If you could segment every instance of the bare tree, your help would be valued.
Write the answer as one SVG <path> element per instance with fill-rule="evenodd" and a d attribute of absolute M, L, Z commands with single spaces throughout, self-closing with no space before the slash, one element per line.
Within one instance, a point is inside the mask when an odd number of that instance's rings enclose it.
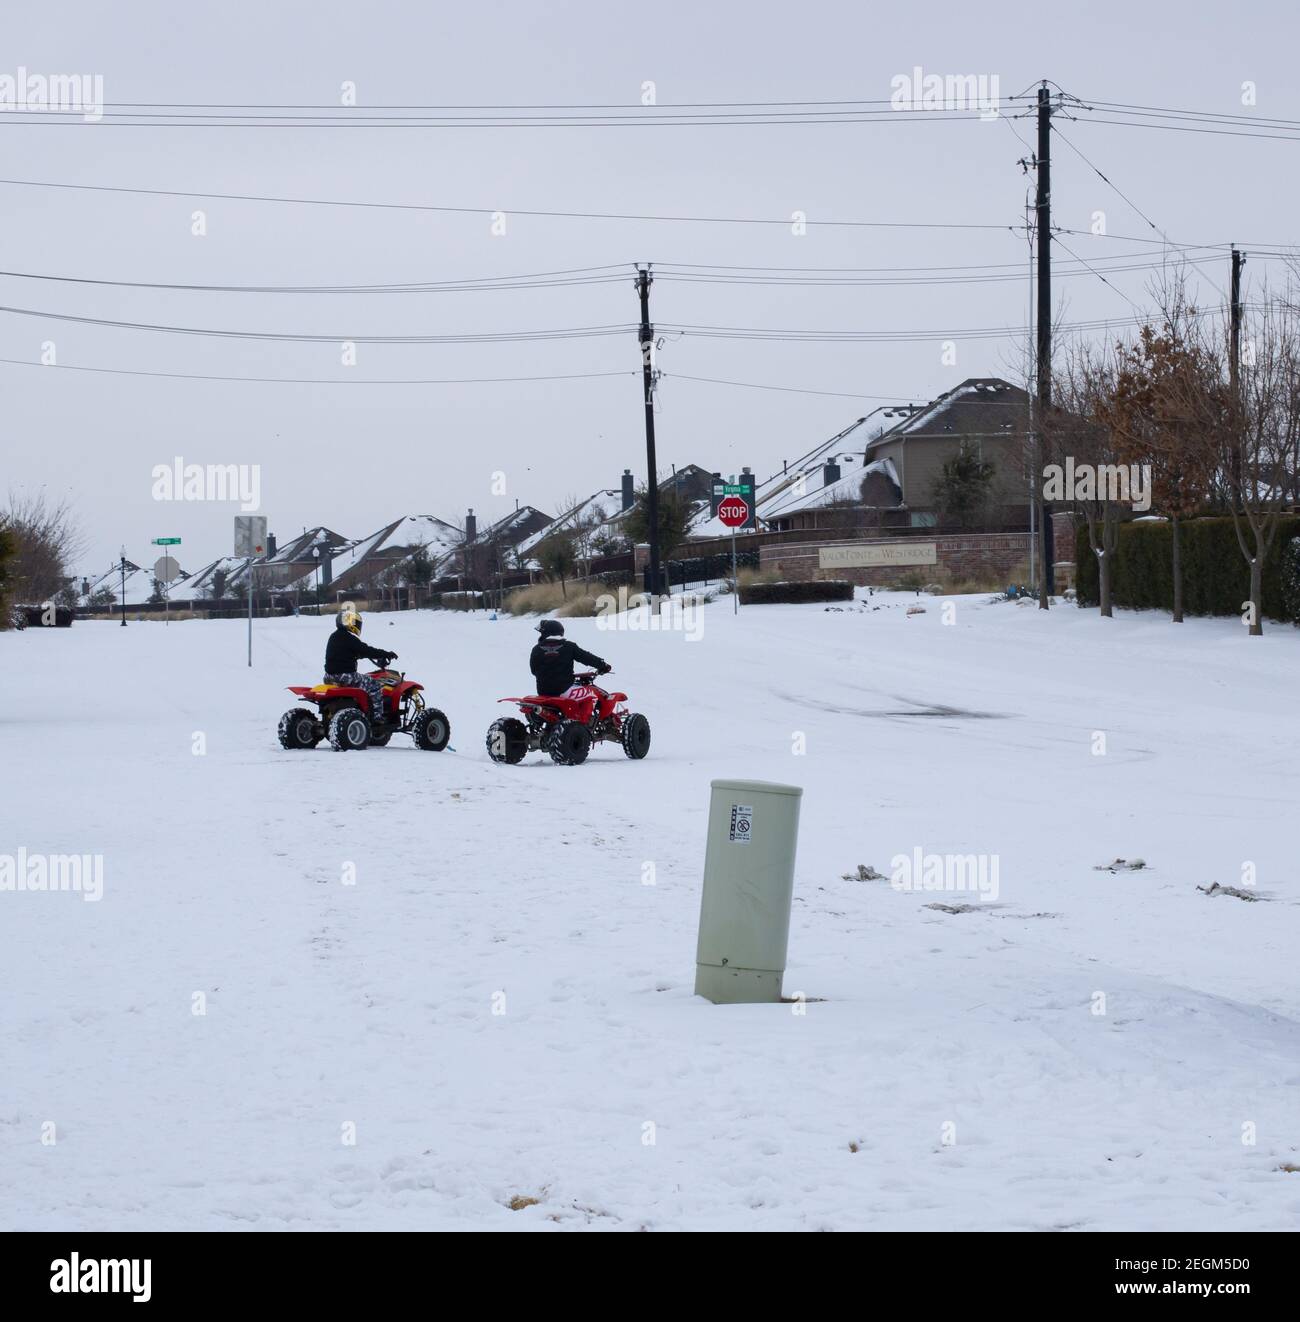
<path fill-rule="evenodd" d="M 1253 637 L 1262 635 L 1262 573 L 1277 530 L 1289 471 L 1296 466 L 1300 435 L 1300 323 L 1292 299 L 1271 297 L 1266 289 L 1245 327 L 1247 337 L 1238 367 L 1236 389 L 1229 389 L 1223 429 L 1223 469 L 1237 542 L 1250 571 L 1248 629 Z"/>
<path fill-rule="evenodd" d="M 10 493 L 8 509 L 0 512 L 0 528 L 7 532 L 12 548 L 12 557 L 8 569 L 10 591 L 16 600 L 33 604 L 52 600 L 71 575 L 73 563 L 84 554 L 85 541 L 75 521 L 70 503 L 65 500 L 52 501 L 39 489 L 31 494 Z"/>
<path fill-rule="evenodd" d="M 1088 474 L 1088 479 L 1066 495 L 1086 519 L 1090 547 L 1098 565 L 1100 614 L 1112 618 L 1112 569 L 1118 544 L 1118 532 L 1122 508 L 1110 483 L 1099 478 L 1115 469 L 1124 457 L 1123 442 L 1109 424 L 1107 416 L 1115 393 L 1116 362 L 1110 351 L 1075 343 L 1058 358 L 1060 365 L 1052 384 L 1053 407 L 1038 419 L 1044 455 L 1050 454 L 1059 465 Z M 1037 480 L 1037 499 L 1043 495 L 1043 477 Z"/>

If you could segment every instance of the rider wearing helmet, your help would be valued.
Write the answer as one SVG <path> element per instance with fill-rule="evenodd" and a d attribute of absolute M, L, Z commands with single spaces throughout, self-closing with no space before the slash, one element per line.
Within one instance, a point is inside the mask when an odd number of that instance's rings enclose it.
<path fill-rule="evenodd" d="M 608 673 L 612 668 L 603 659 L 587 652 L 565 638 L 563 625 L 557 620 L 543 620 L 536 626 L 541 638 L 531 651 L 530 668 L 536 680 L 537 693 L 541 696 L 563 696 L 574 684 L 574 661 L 593 667 L 600 674 Z"/>
<path fill-rule="evenodd" d="M 338 611 L 336 626 L 326 646 L 324 670 L 324 681 L 331 684 L 362 689 L 368 696 L 371 720 L 382 718 L 384 710 L 381 684 L 370 676 L 357 673 L 356 662 L 366 657 L 385 668 L 398 654 L 369 646 L 361 640 L 362 621 L 360 613 L 348 603 Z"/>

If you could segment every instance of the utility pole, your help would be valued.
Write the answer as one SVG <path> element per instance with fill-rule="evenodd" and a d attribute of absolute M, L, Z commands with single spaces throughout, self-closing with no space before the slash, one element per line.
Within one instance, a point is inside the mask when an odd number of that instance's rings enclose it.
<path fill-rule="evenodd" d="M 125 586 L 126 564 L 124 550 L 124 545 L 121 549 L 119 566 L 121 578 L 121 626 L 125 628 L 127 624 L 126 615 Z"/>
<path fill-rule="evenodd" d="M 1235 427 L 1241 416 L 1240 373 L 1240 351 L 1242 316 L 1241 287 L 1241 273 L 1245 263 L 1245 254 L 1239 251 L 1234 244 L 1231 248 L 1230 366 L 1230 392 L 1231 406 L 1235 413 L 1233 442 L 1230 454 L 1230 468 L 1234 502 L 1241 489 L 1242 461 L 1239 430 Z"/>
<path fill-rule="evenodd" d="M 248 591 L 248 612 L 247 665 L 251 668 L 253 663 L 252 656 L 252 648 L 254 605 L 254 587 L 253 583 L 254 565 L 253 557 L 249 556 L 248 563 L 249 586 Z"/>
<path fill-rule="evenodd" d="M 658 493 L 653 402 L 654 372 L 652 366 L 653 329 L 649 317 L 649 288 L 652 281 L 649 264 L 638 269 L 637 287 L 639 296 L 641 318 L 639 332 L 639 341 L 642 358 L 645 426 L 647 457 L 647 512 L 649 551 L 646 586 L 650 594 L 652 613 L 657 613 L 661 583 L 658 514 Z"/>
<path fill-rule="evenodd" d="M 1050 117 L 1052 112 L 1048 84 L 1044 81 L 1039 87 L 1037 97 L 1036 224 L 1037 236 L 1037 338 L 1036 371 L 1038 461 L 1034 484 L 1041 500 L 1044 450 L 1044 428 L 1051 402 L 1051 323 L 1052 309 L 1051 298 Z M 1054 542 L 1051 507 L 1042 500 L 1039 528 L 1041 559 L 1039 609 L 1049 609 L 1051 596 L 1055 592 L 1054 569 Z"/>

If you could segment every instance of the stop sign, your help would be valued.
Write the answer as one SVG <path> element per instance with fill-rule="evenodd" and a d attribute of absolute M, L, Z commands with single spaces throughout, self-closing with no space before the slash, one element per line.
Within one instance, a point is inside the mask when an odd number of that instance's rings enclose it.
<path fill-rule="evenodd" d="M 724 498 L 718 507 L 718 517 L 725 527 L 738 528 L 742 526 L 748 521 L 750 511 L 748 502 L 739 496 L 732 495 Z"/>

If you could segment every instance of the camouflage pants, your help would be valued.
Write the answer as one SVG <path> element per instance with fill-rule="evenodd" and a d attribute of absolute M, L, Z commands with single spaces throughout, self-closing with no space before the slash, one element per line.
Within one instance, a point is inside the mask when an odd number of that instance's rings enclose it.
<path fill-rule="evenodd" d="M 378 681 L 369 676 L 355 673 L 325 674 L 323 682 L 342 686 L 362 689 L 367 695 L 369 702 L 369 715 L 372 720 L 384 718 L 385 712 L 382 691 L 382 687 Z"/>

